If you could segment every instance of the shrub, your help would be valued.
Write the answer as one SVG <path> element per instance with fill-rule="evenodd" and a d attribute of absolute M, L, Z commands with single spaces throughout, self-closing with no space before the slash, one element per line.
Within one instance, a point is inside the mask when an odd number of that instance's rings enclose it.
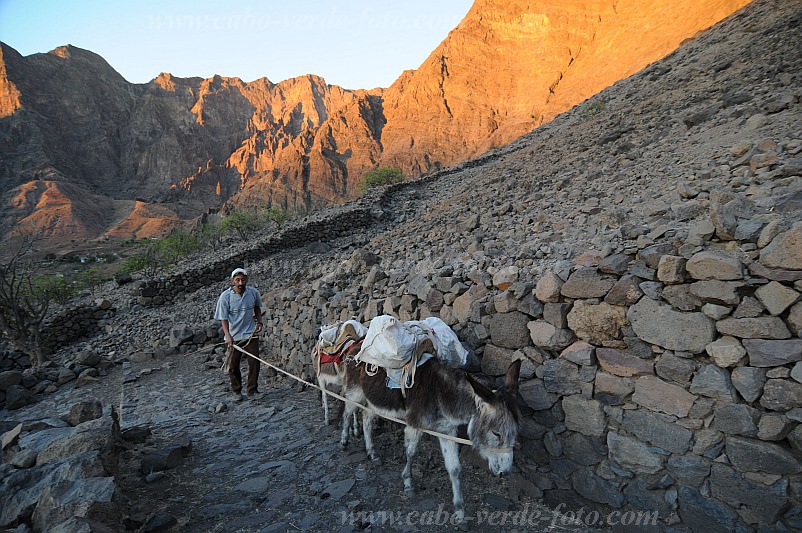
<path fill-rule="evenodd" d="M 202 249 L 203 245 L 199 238 L 183 230 L 176 230 L 162 240 L 155 241 L 155 257 L 162 263 L 166 265 L 171 265 L 175 263 L 180 259 Z"/>
<path fill-rule="evenodd" d="M 47 275 L 34 278 L 32 285 L 31 294 L 37 298 L 45 300 L 45 296 L 51 300 L 63 305 L 78 293 L 79 287 L 70 278 L 63 276 L 57 276 Z"/>
<path fill-rule="evenodd" d="M 246 240 L 253 234 L 264 227 L 264 221 L 259 219 L 262 218 L 255 213 L 244 211 L 237 211 L 226 217 L 219 223 L 225 233 L 235 232 L 242 240 Z"/>
<path fill-rule="evenodd" d="M 266 212 L 266 217 L 271 221 L 276 224 L 277 228 L 281 228 L 284 223 L 289 219 L 289 214 L 286 210 L 276 207 L 270 207 Z"/>
<path fill-rule="evenodd" d="M 155 275 L 158 270 L 158 264 L 151 248 L 146 244 L 140 243 L 140 247 L 141 252 L 126 258 L 119 267 L 118 271 L 127 274 L 131 274 L 138 271 L 143 271 L 146 275 L 151 276 Z"/>
<path fill-rule="evenodd" d="M 197 232 L 199 237 L 204 244 L 208 246 L 214 246 L 224 243 L 226 233 L 222 223 L 208 223 L 208 222 L 201 225 Z"/>
<path fill-rule="evenodd" d="M 597 100 L 598 101 L 588 102 L 584 103 L 580 108 L 580 114 L 584 117 L 590 117 L 595 116 L 601 113 L 605 108 L 605 103 L 601 101 Z"/>
<path fill-rule="evenodd" d="M 97 287 L 104 282 L 107 278 L 100 269 L 96 267 L 92 267 L 78 274 L 76 281 L 77 286 L 79 290 L 88 289 L 94 295 Z"/>
<path fill-rule="evenodd" d="M 371 169 L 359 184 L 359 189 L 363 191 L 373 188 L 402 182 L 404 179 L 403 171 L 397 167 L 389 166 Z"/>

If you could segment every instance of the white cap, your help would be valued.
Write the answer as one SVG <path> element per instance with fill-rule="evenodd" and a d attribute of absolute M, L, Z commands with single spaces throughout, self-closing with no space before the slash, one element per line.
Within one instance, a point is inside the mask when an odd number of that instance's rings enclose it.
<path fill-rule="evenodd" d="M 248 275 L 247 271 L 245 269 L 241 268 L 235 268 L 237 269 L 233 270 L 230 276 L 232 280 L 236 275 L 241 274 L 247 277 Z"/>

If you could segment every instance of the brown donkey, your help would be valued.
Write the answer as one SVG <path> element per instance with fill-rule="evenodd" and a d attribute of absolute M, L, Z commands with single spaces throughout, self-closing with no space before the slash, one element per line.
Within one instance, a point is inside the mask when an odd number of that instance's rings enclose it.
<path fill-rule="evenodd" d="M 400 389 L 391 389 L 386 386 L 386 372 L 382 368 L 372 376 L 367 373 L 365 365 L 347 359 L 343 396 L 372 410 L 363 412 L 363 431 L 367 454 L 374 460 L 378 459 L 372 439 L 372 423 L 376 414 L 403 419 L 408 424 L 405 431 L 406 464 L 402 474 L 405 491 L 413 492 L 411 465 L 424 428 L 455 437 L 459 426 L 466 424 L 468 435 L 476 451 L 487 460 L 491 472 L 498 475 L 510 470 L 513 462 L 513 450 L 518 434 L 520 416 L 516 399 L 521 361 L 514 361 L 506 373 L 505 386 L 495 392 L 478 382 L 463 370 L 452 368 L 433 357 L 417 368 L 414 385 L 403 396 Z M 456 441 L 439 437 L 440 446 L 452 487 L 455 518 L 461 522 L 464 518 L 464 505 L 459 478 L 461 471 Z M 349 403 L 344 408 L 341 446 L 348 446 L 350 420 L 357 406 Z"/>

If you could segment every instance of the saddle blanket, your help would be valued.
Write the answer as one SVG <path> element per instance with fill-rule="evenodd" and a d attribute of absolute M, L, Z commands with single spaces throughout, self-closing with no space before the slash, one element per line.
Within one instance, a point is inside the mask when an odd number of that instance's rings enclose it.
<path fill-rule="evenodd" d="M 343 356 L 354 344 L 362 343 L 362 339 L 358 340 L 348 339 L 342 344 L 340 346 L 338 351 L 334 353 L 328 353 L 324 350 L 319 351 L 320 359 L 320 364 L 332 363 L 341 364 Z M 314 350 L 318 350 L 316 346 Z"/>
<path fill-rule="evenodd" d="M 391 368 L 386 368 L 385 370 L 387 374 L 386 387 L 390 389 L 401 389 L 402 381 L 405 379 L 404 368 L 393 369 Z M 419 367 L 433 357 L 433 355 L 428 353 L 423 353 L 415 366 Z M 409 381 L 409 374 L 405 374 L 408 381 L 404 388 L 409 388 L 413 385 Z"/>

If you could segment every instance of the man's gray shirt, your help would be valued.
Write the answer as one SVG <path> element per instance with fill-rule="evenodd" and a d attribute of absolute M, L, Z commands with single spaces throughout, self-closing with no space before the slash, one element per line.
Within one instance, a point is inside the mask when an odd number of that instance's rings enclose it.
<path fill-rule="evenodd" d="M 215 320 L 229 320 L 229 331 L 234 341 L 240 341 L 248 338 L 257 326 L 253 317 L 254 309 L 262 307 L 262 302 L 258 290 L 246 285 L 244 294 L 240 295 L 230 287 L 223 292 L 218 299 L 214 316 Z"/>

